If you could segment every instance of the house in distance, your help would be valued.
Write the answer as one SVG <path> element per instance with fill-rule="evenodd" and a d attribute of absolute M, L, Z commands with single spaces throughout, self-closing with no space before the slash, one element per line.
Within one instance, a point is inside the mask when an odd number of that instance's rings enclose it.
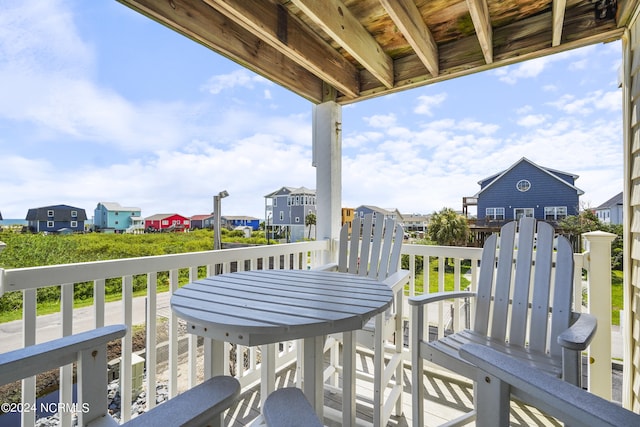
<path fill-rule="evenodd" d="M 29 209 L 26 216 L 28 229 L 33 232 L 64 233 L 83 232 L 85 228 L 85 222 L 88 218 L 84 209 L 62 204 L 60 205 L 55 205 Z"/>
<path fill-rule="evenodd" d="M 141 209 L 137 207 L 124 207 L 115 202 L 99 202 L 94 211 L 94 224 L 96 231 L 107 232 L 117 232 L 115 233 L 129 232 L 133 233 L 143 231 L 144 227 L 144 221 L 141 215 Z"/>
<path fill-rule="evenodd" d="M 523 157 L 507 169 L 483 179 L 478 182 L 482 189 L 472 197 L 465 198 L 477 201 L 477 212 L 478 224 L 496 224 L 524 217 L 530 217 L 551 222 L 556 222 L 570 215 L 577 215 L 579 211 L 579 197 L 585 193 L 574 185 L 577 175 L 540 166 L 528 159 Z"/>

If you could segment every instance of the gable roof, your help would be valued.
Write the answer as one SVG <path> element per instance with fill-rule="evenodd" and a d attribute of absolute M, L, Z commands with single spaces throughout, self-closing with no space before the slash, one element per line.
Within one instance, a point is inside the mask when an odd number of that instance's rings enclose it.
<path fill-rule="evenodd" d="M 303 194 L 316 194 L 316 190 L 307 188 L 303 186 L 299 187 L 294 187 L 284 186 L 279 189 L 264 196 L 266 198 L 272 198 L 278 195 Z"/>
<path fill-rule="evenodd" d="M 193 221 L 197 221 L 206 219 L 215 217 L 214 216 L 214 214 L 201 214 L 197 215 L 193 215 L 190 219 Z"/>
<path fill-rule="evenodd" d="M 50 209 L 55 211 L 54 221 L 83 221 L 87 220 L 86 212 L 84 209 L 62 204 L 58 205 L 54 205 L 28 209 L 27 215 L 25 219 L 29 221 L 44 221 L 51 220 L 47 213 Z M 71 211 L 77 211 L 77 217 L 71 217 Z"/>
<path fill-rule="evenodd" d="M 372 205 L 362 205 L 357 208 L 353 210 L 356 211 L 360 209 L 361 208 L 366 208 L 377 213 L 380 213 L 384 215 L 391 215 L 395 212 L 397 212 L 397 208 L 396 210 L 390 209 L 392 210 L 382 208 Z"/>
<path fill-rule="evenodd" d="M 562 179 L 557 175 L 561 174 L 571 176 L 575 181 L 579 176 L 575 174 L 544 167 L 538 165 L 525 157 L 523 157 L 507 169 L 503 171 L 485 178 L 477 182 L 479 185 L 488 180 L 493 180 L 488 185 L 476 193 L 473 197 L 478 197 L 483 192 L 492 186 L 501 178 L 517 166 L 523 162 L 526 162 L 567 186 L 575 190 L 580 195 L 584 194 L 584 191 Z"/>
<path fill-rule="evenodd" d="M 175 213 L 171 213 L 165 214 L 167 213 L 163 214 L 156 214 L 145 218 L 145 220 L 161 220 L 170 217 L 174 216 L 178 216 L 185 219 L 190 219 L 182 215 Z"/>
<path fill-rule="evenodd" d="M 119 204 L 120 203 L 114 202 L 99 202 L 99 204 L 101 204 L 109 211 L 140 211 L 142 210 L 138 207 L 124 207 Z"/>
<path fill-rule="evenodd" d="M 621 192 L 595 208 L 597 210 L 608 209 L 616 205 L 622 205 L 623 203 L 623 192 Z"/>

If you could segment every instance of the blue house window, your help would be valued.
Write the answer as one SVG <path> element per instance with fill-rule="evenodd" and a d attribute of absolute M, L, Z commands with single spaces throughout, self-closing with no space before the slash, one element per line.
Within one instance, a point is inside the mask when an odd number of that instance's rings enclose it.
<path fill-rule="evenodd" d="M 53 217 L 54 215 L 54 211 L 52 210 L 48 210 L 47 212 L 47 216 L 49 217 Z"/>
<path fill-rule="evenodd" d="M 524 192 L 528 191 L 531 187 L 531 182 L 525 179 L 521 179 L 523 180 L 518 181 L 516 185 L 516 187 L 520 192 Z"/>
<path fill-rule="evenodd" d="M 545 220 L 556 221 L 565 218 L 567 215 L 567 208 L 566 206 L 563 206 L 559 207 L 546 207 L 544 208 L 545 216 Z"/>
<path fill-rule="evenodd" d="M 53 228 L 54 226 L 54 221 L 47 221 L 47 228 Z"/>
<path fill-rule="evenodd" d="M 485 215 L 486 218 L 492 220 L 504 220 L 505 218 L 505 209 L 502 207 L 498 207 L 496 208 L 486 208 Z"/>
<path fill-rule="evenodd" d="M 73 228 L 77 228 L 78 226 L 78 222 L 76 221 L 71 221 L 70 223 L 70 227 Z"/>

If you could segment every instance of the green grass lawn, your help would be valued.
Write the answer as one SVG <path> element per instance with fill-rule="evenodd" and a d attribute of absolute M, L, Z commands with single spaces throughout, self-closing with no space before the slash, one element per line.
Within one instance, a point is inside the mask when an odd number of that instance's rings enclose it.
<path fill-rule="evenodd" d="M 623 307 L 623 284 L 622 271 L 616 270 L 612 270 L 612 284 L 611 288 L 612 298 L 612 318 L 611 320 L 613 325 L 620 325 L 620 311 Z M 429 283 L 429 292 L 433 293 L 438 291 L 438 281 L 437 260 L 430 260 Z M 454 291 L 454 274 L 451 272 L 445 272 L 445 291 Z M 416 294 L 422 294 L 424 289 L 424 276 L 420 273 L 415 279 Z M 460 288 L 464 290 L 470 283 L 466 278 L 462 277 Z M 464 266 L 463 273 L 464 275 Z"/>
<path fill-rule="evenodd" d="M 618 270 L 612 270 L 612 284 L 611 288 L 612 296 L 612 325 L 620 325 L 620 312 L 623 308 L 623 272 Z"/>

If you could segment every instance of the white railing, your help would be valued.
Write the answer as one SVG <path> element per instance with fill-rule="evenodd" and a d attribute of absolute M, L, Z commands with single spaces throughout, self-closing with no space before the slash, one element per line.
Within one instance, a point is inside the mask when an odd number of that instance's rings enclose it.
<path fill-rule="evenodd" d="M 92 328 L 105 326 L 105 281 L 114 278 L 122 281 L 122 318 L 116 323 L 124 323 L 130 328 L 122 342 L 121 371 L 121 396 L 131 395 L 132 368 L 133 284 L 133 276 L 144 275 L 147 282 L 146 305 L 146 349 L 156 348 L 155 338 L 158 327 L 157 315 L 159 294 L 157 290 L 158 274 L 168 272 L 169 290 L 173 293 L 178 287 L 179 272 L 188 268 L 190 281 L 200 276 L 235 270 L 272 269 L 310 269 L 332 259 L 330 251 L 337 246 L 321 241 L 181 254 L 62 265 L 0 270 L 0 294 L 20 290 L 23 294 L 22 346 L 28 346 L 43 340 L 37 338 L 36 317 L 36 292 L 40 287 L 61 286 L 61 310 L 60 337 L 74 333 L 73 284 L 90 281 L 94 286 Z M 412 276 L 407 295 L 415 295 L 425 292 L 416 288 L 417 257 L 436 260 L 438 266 L 436 280 L 439 291 L 444 290 L 447 273 L 453 277 L 454 289 L 459 290 L 469 283 L 474 290 L 478 274 L 481 249 L 472 248 L 417 245 L 404 244 L 402 252 L 407 258 Z M 260 360 L 259 349 L 240 346 L 224 353 L 237 360 L 235 376 L 240 380 L 244 390 L 260 380 Z M 582 269 L 587 270 L 586 288 L 589 295 L 594 295 L 595 283 L 590 283 L 590 278 L 600 276 L 590 269 L 610 270 L 609 258 L 599 263 L 590 257 L 595 245 L 604 243 L 591 242 L 591 253 L 575 254 L 576 268 L 575 278 L 576 290 L 575 301 L 582 301 Z M 169 398 L 178 394 L 179 343 L 178 334 L 178 320 L 168 309 L 168 372 Z M 434 323 L 441 335 L 447 326 L 457 330 L 464 327 L 464 306 L 441 302 Z M 147 410 L 155 405 L 156 351 L 146 351 Z M 187 339 L 188 387 L 193 387 L 197 380 L 197 339 L 189 334 Z M 61 372 L 60 402 L 71 402 L 72 380 L 72 367 L 62 367 Z M 276 363 L 276 370 L 296 360 L 295 343 L 285 343 L 280 346 Z M 23 380 L 22 403 L 35 403 L 35 378 Z M 131 401 L 123 398 L 121 412 L 124 421 L 130 418 Z M 23 425 L 30 426 L 34 424 L 36 414 L 24 412 Z M 422 269 L 424 289 L 429 290 L 429 267 Z M 70 414 L 61 413 L 61 425 L 70 425 Z M 600 319 L 600 329 L 611 328 L 609 319 Z M 597 369 L 607 369 L 611 378 L 610 362 L 598 364 Z M 449 259 L 454 271 L 445 272 L 445 259 Z M 611 354 L 609 340 L 604 351 Z M 589 298 L 593 305 L 599 298 Z M 576 310 L 582 310 L 581 304 L 577 304 Z M 407 305 L 403 313 L 410 313 Z"/>
<path fill-rule="evenodd" d="M 11 269 L 0 269 L 0 296 L 7 292 L 18 291 L 23 292 L 22 348 L 44 340 L 37 338 L 36 289 L 61 285 L 60 332 L 58 336 L 68 336 L 74 332 L 73 292 L 75 283 L 93 282 L 94 296 L 92 328 L 105 326 L 105 284 L 108 279 L 122 280 L 122 318 L 116 322 L 129 326 L 126 336 L 122 339 L 120 373 L 121 396 L 130 396 L 132 391 L 132 370 L 133 276 L 145 275 L 147 284 L 146 303 L 146 349 L 156 348 L 158 294 L 157 287 L 159 273 L 168 272 L 169 289 L 171 293 L 178 289 L 179 270 L 189 269 L 189 280 L 196 280 L 200 266 L 206 269 L 205 275 L 213 274 L 215 268 L 220 272 L 260 269 L 307 269 L 326 262 L 330 247 L 327 241 L 321 241 L 223 250 L 61 265 Z M 178 351 L 178 318 L 168 311 L 168 373 L 169 398 L 177 395 Z M 237 374 L 244 388 L 259 380 L 259 361 L 255 348 L 249 349 L 239 346 L 235 350 L 235 360 L 243 361 L 247 352 L 248 365 L 238 364 Z M 146 351 L 147 379 L 147 410 L 155 405 L 156 375 L 156 351 Z M 61 367 L 60 378 L 60 402 L 72 404 L 72 366 Z M 189 388 L 196 384 L 196 372 L 197 340 L 190 336 L 188 340 L 188 368 Z M 22 403 L 35 405 L 35 377 L 22 381 Z M 290 345 L 284 345 L 275 364 L 280 367 L 295 360 L 295 349 Z M 124 421 L 130 418 L 131 400 L 124 397 L 121 401 L 121 414 Z M 35 412 L 24 411 L 22 415 L 22 426 L 32 426 L 35 422 Z M 60 425 L 71 425 L 71 413 L 62 412 Z"/>

